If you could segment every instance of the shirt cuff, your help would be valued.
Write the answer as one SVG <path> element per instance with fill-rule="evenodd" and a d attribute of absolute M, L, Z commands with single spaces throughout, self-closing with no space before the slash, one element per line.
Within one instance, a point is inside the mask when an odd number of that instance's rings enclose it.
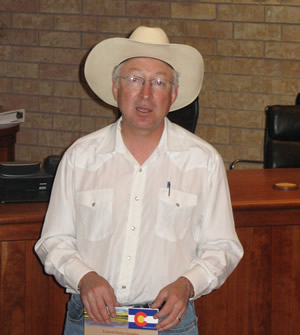
<path fill-rule="evenodd" d="M 200 266 L 196 266 L 184 274 L 182 276 L 186 278 L 190 281 L 193 286 L 194 290 L 194 297 L 190 298 L 194 300 L 201 296 L 210 292 L 210 287 L 211 281 L 209 280 L 207 272 Z"/>
<path fill-rule="evenodd" d="M 68 283 L 70 287 L 66 289 L 68 292 L 73 293 L 78 293 L 78 295 L 80 291 L 78 287 L 80 281 L 83 276 L 89 272 L 96 271 L 79 260 L 77 259 L 72 262 L 72 263 L 68 264 L 68 266 L 65 271 L 66 282 Z"/>

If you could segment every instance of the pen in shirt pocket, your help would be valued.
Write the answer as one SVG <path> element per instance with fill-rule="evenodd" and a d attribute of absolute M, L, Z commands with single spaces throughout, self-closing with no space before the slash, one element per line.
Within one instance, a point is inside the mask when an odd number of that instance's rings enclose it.
<path fill-rule="evenodd" d="M 170 196 L 171 188 L 171 182 L 169 181 L 167 182 L 168 196 Z"/>

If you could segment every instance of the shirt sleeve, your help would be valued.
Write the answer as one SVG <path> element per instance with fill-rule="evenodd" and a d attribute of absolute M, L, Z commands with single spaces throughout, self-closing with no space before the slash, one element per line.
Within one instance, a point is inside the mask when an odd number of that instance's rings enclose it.
<path fill-rule="evenodd" d="M 35 251 L 44 265 L 46 273 L 54 275 L 57 281 L 71 293 L 78 293 L 78 284 L 81 278 L 88 272 L 94 271 L 83 262 L 77 250 L 75 218 L 74 181 L 73 183 L 74 174 L 74 170 L 72 162 L 72 155 L 75 156 L 75 150 L 66 152 L 61 161 L 58 168 L 52 190 L 51 197 L 44 223 L 41 236 L 35 246 Z"/>
<path fill-rule="evenodd" d="M 183 276 L 190 280 L 194 288 L 194 299 L 211 292 L 211 291 L 220 287 L 238 264 L 243 255 L 243 249 L 235 230 L 232 208 L 226 173 L 223 162 L 218 153 L 215 153 L 208 165 L 209 171 L 207 185 L 207 196 L 203 206 L 205 209 L 202 221 L 196 237 L 198 248 L 197 255 L 192 261 L 190 268 Z"/>

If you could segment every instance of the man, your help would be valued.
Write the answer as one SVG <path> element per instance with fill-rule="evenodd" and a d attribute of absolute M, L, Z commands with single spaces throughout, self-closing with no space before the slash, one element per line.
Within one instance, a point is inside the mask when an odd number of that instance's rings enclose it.
<path fill-rule="evenodd" d="M 197 334 L 197 324 L 193 300 L 219 287 L 235 268 L 242 256 L 243 250 L 235 231 L 225 170 L 221 158 L 211 146 L 193 134 L 170 122 L 166 117 L 169 111 L 178 109 L 192 102 L 199 94 L 203 77 L 203 62 L 200 53 L 190 46 L 170 44 L 164 31 L 159 28 L 138 27 L 129 38 L 113 38 L 100 42 L 89 54 L 85 67 L 85 73 L 88 84 L 99 97 L 109 104 L 119 107 L 122 117 L 116 123 L 80 139 L 69 148 L 62 159 L 58 169 L 41 237 L 35 248 L 48 273 L 53 274 L 72 296 L 68 305 L 65 334 L 83 334 L 83 306 L 94 321 L 109 324 L 109 314 L 115 317 L 115 307 L 128 305 L 141 306 L 147 305 L 160 310 L 155 317 L 159 319 L 158 332 L 170 333 Z"/>

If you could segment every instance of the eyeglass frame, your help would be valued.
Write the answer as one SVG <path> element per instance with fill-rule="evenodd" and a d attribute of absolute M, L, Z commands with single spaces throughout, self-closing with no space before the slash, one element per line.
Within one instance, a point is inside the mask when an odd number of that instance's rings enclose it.
<path fill-rule="evenodd" d="M 145 84 L 148 80 L 150 82 L 150 86 L 163 91 L 164 90 L 168 88 L 168 85 L 170 85 L 174 87 L 175 87 L 175 83 L 163 78 L 157 77 L 154 78 L 149 80 L 144 78 L 143 77 L 130 74 L 131 75 L 123 76 L 117 76 L 114 78 L 119 79 L 117 78 L 125 79 L 127 84 L 130 84 L 127 86 L 131 87 L 133 87 L 129 85 L 135 85 L 135 83 L 128 80 L 129 78 L 133 78 L 138 80 L 136 88 L 137 88 L 141 89 Z M 164 81 L 167 85 L 165 86 L 159 87 L 161 86 L 156 86 L 152 83 L 156 80 L 156 81 L 159 80 L 164 83 Z"/>

